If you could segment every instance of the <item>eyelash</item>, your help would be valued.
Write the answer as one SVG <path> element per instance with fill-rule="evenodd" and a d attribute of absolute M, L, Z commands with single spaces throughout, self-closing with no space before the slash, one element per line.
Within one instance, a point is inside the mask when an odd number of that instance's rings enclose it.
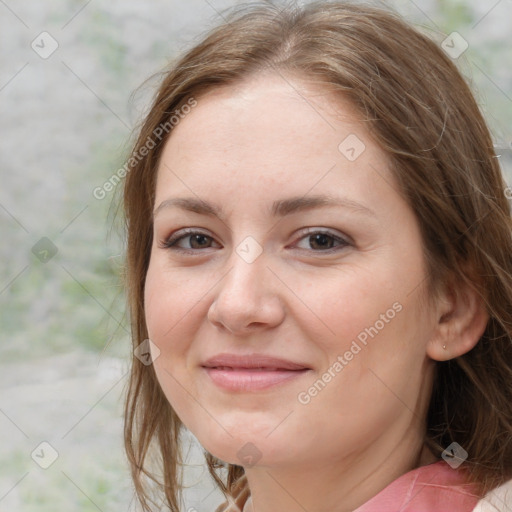
<path fill-rule="evenodd" d="M 194 235 L 201 235 L 210 239 L 213 240 L 213 238 L 205 233 L 195 230 L 192 228 L 188 228 L 161 241 L 159 246 L 162 248 L 180 252 L 187 254 L 192 254 L 203 251 L 200 249 L 187 249 L 176 247 L 176 244 L 181 240 Z M 303 234 L 299 240 L 316 235 L 325 235 L 331 238 L 336 242 L 341 244 L 337 247 L 333 247 L 325 250 L 311 250 L 312 252 L 329 254 L 334 252 L 338 252 L 348 246 L 352 245 L 349 241 L 336 235 L 329 231 L 325 230 L 312 230 Z M 209 249 L 210 247 L 205 248 Z"/>

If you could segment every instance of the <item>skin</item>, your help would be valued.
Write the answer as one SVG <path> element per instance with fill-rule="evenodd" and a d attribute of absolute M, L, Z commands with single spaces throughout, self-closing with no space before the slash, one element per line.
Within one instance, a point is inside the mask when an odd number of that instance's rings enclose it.
<path fill-rule="evenodd" d="M 433 308 L 426 308 L 426 275 L 418 220 L 395 186 L 389 159 L 373 140 L 351 105 L 323 87 L 295 78 L 269 75 L 208 92 L 179 124 L 166 143 L 158 171 L 155 208 L 170 197 L 197 197 L 222 207 L 222 219 L 169 206 L 159 208 L 154 217 L 154 238 L 145 289 L 145 314 L 150 338 L 160 352 L 153 362 L 159 383 L 178 416 L 209 452 L 227 462 L 244 466 L 253 498 L 244 510 L 262 512 L 290 511 L 353 511 L 405 472 L 433 460 L 422 448 L 435 359 L 448 359 L 471 349 L 483 331 L 487 317 L 475 297 L 468 291 L 461 302 L 448 290 Z M 220 352 L 243 354 L 262 353 L 308 364 L 311 369 L 300 377 L 266 390 L 229 392 L 215 386 L 200 364 Z M 275 218 L 268 213 L 274 200 L 328 193 L 354 201 L 373 211 L 371 215 L 340 206 L 321 206 Z M 397 303 L 402 307 L 348 362 L 344 356 L 358 336 Z M 306 405 L 298 400 L 342 355 L 347 364 Z M 351 162 L 337 147 L 351 133 L 366 145 L 359 157 Z M 263 252 L 250 264 L 235 249 L 250 235 Z M 164 241 L 185 228 L 194 228 L 208 238 L 184 237 L 172 248 L 163 247 Z M 327 237 L 328 251 L 306 232 L 325 231 L 349 242 L 345 244 Z M 253 456 L 250 465 L 240 458 L 248 453 Z"/>

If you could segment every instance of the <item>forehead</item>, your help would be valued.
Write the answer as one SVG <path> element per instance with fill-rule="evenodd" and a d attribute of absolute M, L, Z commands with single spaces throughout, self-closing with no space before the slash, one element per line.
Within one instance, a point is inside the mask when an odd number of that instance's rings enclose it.
<path fill-rule="evenodd" d="M 243 191 L 252 190 L 262 198 L 285 189 L 292 194 L 304 194 L 313 189 L 324 192 L 340 186 L 346 191 L 359 194 L 375 180 L 374 166 L 378 167 L 377 172 L 386 173 L 387 157 L 371 138 L 367 129 L 353 105 L 335 94 L 325 86 L 278 75 L 270 75 L 247 80 L 238 84 L 215 89 L 197 98 L 197 106 L 178 123 L 166 143 L 158 171 L 157 198 L 162 198 L 170 189 L 201 194 L 239 194 Z"/>
<path fill-rule="evenodd" d="M 173 131 L 169 140 L 171 145 L 188 147 L 187 141 L 193 143 L 195 138 L 209 144 L 204 149 L 222 149 L 228 146 L 249 146 L 266 141 L 266 148 L 271 149 L 275 140 L 294 141 L 308 139 L 311 143 L 303 150 L 309 153 L 322 140 L 336 142 L 347 128 L 362 133 L 365 129 L 356 110 L 351 103 L 337 95 L 325 85 L 303 81 L 291 76 L 269 74 L 262 76 L 248 78 L 241 82 L 211 90 L 197 99 L 198 105 L 179 124 Z M 190 139 L 190 131 L 194 132 L 194 139 Z M 296 149 L 300 151 L 301 147 L 297 144 Z M 181 139 L 173 144 L 175 138 Z M 326 139 L 327 132 L 331 137 Z M 340 120 L 344 126 L 339 125 Z"/>

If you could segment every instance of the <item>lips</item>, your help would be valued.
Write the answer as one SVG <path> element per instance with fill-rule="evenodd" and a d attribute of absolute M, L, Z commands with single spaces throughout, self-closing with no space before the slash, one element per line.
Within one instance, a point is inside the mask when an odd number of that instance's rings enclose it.
<path fill-rule="evenodd" d="M 220 354 L 207 360 L 202 365 L 212 382 L 224 390 L 233 391 L 257 391 L 272 387 L 303 375 L 310 370 L 305 364 L 261 354 L 244 355 L 228 354 Z"/>
<path fill-rule="evenodd" d="M 202 366 L 209 368 L 242 369 L 265 370 L 299 370 L 310 369 L 306 365 L 279 358 L 277 358 L 261 354 L 246 355 L 226 354 L 220 354 L 207 360 Z"/>

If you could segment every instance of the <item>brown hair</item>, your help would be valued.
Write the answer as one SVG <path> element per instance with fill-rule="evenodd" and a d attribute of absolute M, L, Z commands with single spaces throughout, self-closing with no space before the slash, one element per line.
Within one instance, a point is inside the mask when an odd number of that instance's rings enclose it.
<path fill-rule="evenodd" d="M 398 184 L 420 223 L 432 299 L 446 282 L 467 283 L 480 293 L 490 317 L 483 336 L 470 352 L 446 362 L 438 362 L 435 382 L 428 413 L 426 443 L 438 455 L 454 440 L 470 454 L 466 464 L 472 480 L 478 484 L 482 494 L 512 477 L 512 250 L 510 206 L 503 191 L 506 187 L 486 124 L 465 80 L 439 45 L 404 22 L 399 15 L 378 8 L 335 2 L 315 2 L 300 8 L 288 6 L 281 9 L 264 2 L 234 10 L 225 22 L 177 61 L 166 74 L 141 129 L 133 151 L 136 155 L 172 113 L 210 89 L 233 84 L 269 69 L 325 84 L 352 102 L 365 119 L 377 143 L 389 155 Z M 179 438 L 182 424 L 160 388 L 152 365 L 146 366 L 134 357 L 125 408 L 125 445 L 138 498 L 145 511 L 150 509 L 150 484 L 155 482 L 172 512 L 179 511 L 181 454 Z M 156 172 L 166 136 L 132 167 L 126 178 L 124 192 L 127 238 L 126 281 L 134 349 L 148 337 L 144 314 L 144 285 L 150 257 Z M 225 464 L 206 453 L 209 470 L 223 492 L 232 495 L 236 481 L 244 474 L 241 466 Z M 149 453 L 156 454 L 160 477 L 150 470 Z M 222 467 L 227 467 L 225 478 L 216 472 Z"/>

